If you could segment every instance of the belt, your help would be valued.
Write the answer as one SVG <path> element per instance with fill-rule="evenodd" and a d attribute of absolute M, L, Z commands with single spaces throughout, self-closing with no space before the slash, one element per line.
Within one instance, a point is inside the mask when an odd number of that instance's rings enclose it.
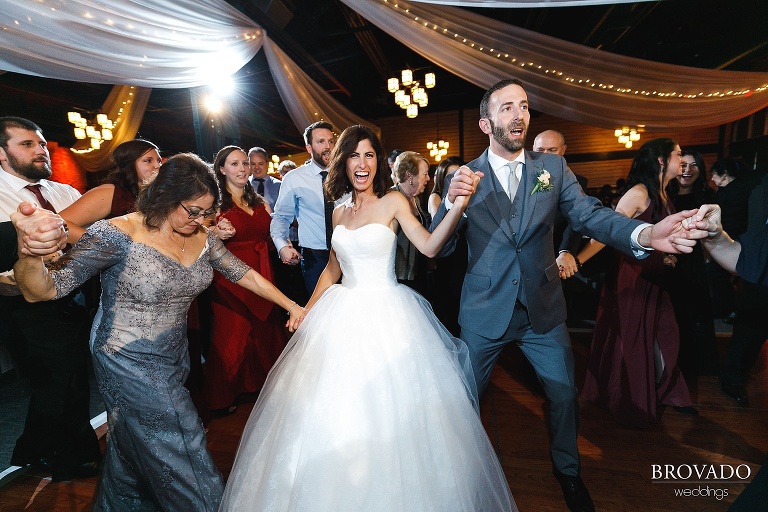
<path fill-rule="evenodd" d="M 313 249 L 305 247 L 302 247 L 301 250 L 302 254 L 306 251 L 312 253 L 325 255 L 330 253 L 330 251 L 326 249 Z"/>

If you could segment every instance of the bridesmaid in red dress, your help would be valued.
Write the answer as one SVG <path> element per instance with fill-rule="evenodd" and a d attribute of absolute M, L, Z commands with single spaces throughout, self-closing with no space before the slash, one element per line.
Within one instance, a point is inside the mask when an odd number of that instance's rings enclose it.
<path fill-rule="evenodd" d="M 211 290 L 213 321 L 212 343 L 206 361 L 205 387 L 209 408 L 228 413 L 234 412 L 236 399 L 240 393 L 253 393 L 260 390 L 269 371 L 287 343 L 284 327 L 284 311 L 271 303 L 234 285 L 216 272 Z M 225 241 L 227 249 L 271 282 L 274 282 L 269 252 L 274 251 L 269 234 L 271 212 L 263 197 L 256 194 L 248 180 L 250 175 L 247 154 L 237 146 L 227 146 L 217 153 L 213 165 L 222 193 L 220 218 L 229 219 L 235 230 L 235 235 Z"/>
<path fill-rule="evenodd" d="M 670 405 L 681 414 L 697 414 L 690 397 L 689 390 L 677 363 L 680 344 L 678 327 L 667 286 L 669 276 L 665 276 L 665 268 L 675 267 L 675 256 L 653 251 L 647 258 L 639 260 L 624 254 L 618 255 L 617 265 L 608 271 L 599 305 L 582 397 L 606 407 L 618 422 L 632 427 L 645 427 L 657 420 L 660 405 Z M 650 140 L 641 147 L 632 165 L 627 180 L 628 191 L 619 201 L 616 211 L 630 217 L 654 224 L 674 212 L 674 207 L 667 195 L 666 186 L 680 173 L 681 151 L 679 145 L 670 138 Z M 605 246 L 593 239 L 576 258 L 582 263 Z"/>

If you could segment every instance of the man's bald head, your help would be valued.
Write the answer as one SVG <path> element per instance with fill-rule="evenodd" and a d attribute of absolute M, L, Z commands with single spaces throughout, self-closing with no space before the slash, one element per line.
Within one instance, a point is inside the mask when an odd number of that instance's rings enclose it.
<path fill-rule="evenodd" d="M 533 150 L 537 152 L 557 154 L 563 156 L 565 153 L 567 146 L 565 142 L 563 134 L 554 130 L 547 130 L 537 135 L 534 141 Z"/>

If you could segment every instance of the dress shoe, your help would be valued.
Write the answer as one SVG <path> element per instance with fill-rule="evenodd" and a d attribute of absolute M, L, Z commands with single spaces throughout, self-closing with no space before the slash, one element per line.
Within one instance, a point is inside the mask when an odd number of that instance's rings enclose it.
<path fill-rule="evenodd" d="M 51 470 L 52 481 L 68 481 L 80 478 L 89 478 L 98 475 L 99 471 L 99 461 L 92 461 L 79 464 L 73 464 L 60 467 L 53 467 Z"/>
<path fill-rule="evenodd" d="M 739 405 L 746 406 L 748 405 L 748 397 L 744 386 L 739 384 L 730 384 L 732 385 L 723 384 L 721 387 L 724 394 L 730 398 L 736 401 Z"/>
<path fill-rule="evenodd" d="M 595 508 L 589 493 L 579 475 L 576 476 L 566 475 L 556 470 L 553 472 L 561 487 L 566 504 L 571 512 L 594 512 Z"/>
<path fill-rule="evenodd" d="M 684 415 L 696 416 L 700 413 L 695 407 L 691 406 L 673 406 L 673 410 L 678 413 Z"/>

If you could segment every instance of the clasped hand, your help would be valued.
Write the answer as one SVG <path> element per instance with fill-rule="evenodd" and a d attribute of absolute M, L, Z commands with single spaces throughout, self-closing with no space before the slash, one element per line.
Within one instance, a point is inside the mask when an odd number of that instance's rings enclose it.
<path fill-rule="evenodd" d="M 58 215 L 45 209 L 37 208 L 34 204 L 27 202 L 21 202 L 17 211 L 10 216 L 18 234 L 19 252 L 24 255 L 31 256 L 47 256 L 54 255 L 64 248 L 67 242 L 66 222 Z"/>
<path fill-rule="evenodd" d="M 447 194 L 447 198 L 453 205 L 463 206 L 468 201 L 470 196 L 475 193 L 478 183 L 485 173 L 478 171 L 479 172 L 472 171 L 468 166 L 462 166 L 456 170 L 451 180 Z"/>

